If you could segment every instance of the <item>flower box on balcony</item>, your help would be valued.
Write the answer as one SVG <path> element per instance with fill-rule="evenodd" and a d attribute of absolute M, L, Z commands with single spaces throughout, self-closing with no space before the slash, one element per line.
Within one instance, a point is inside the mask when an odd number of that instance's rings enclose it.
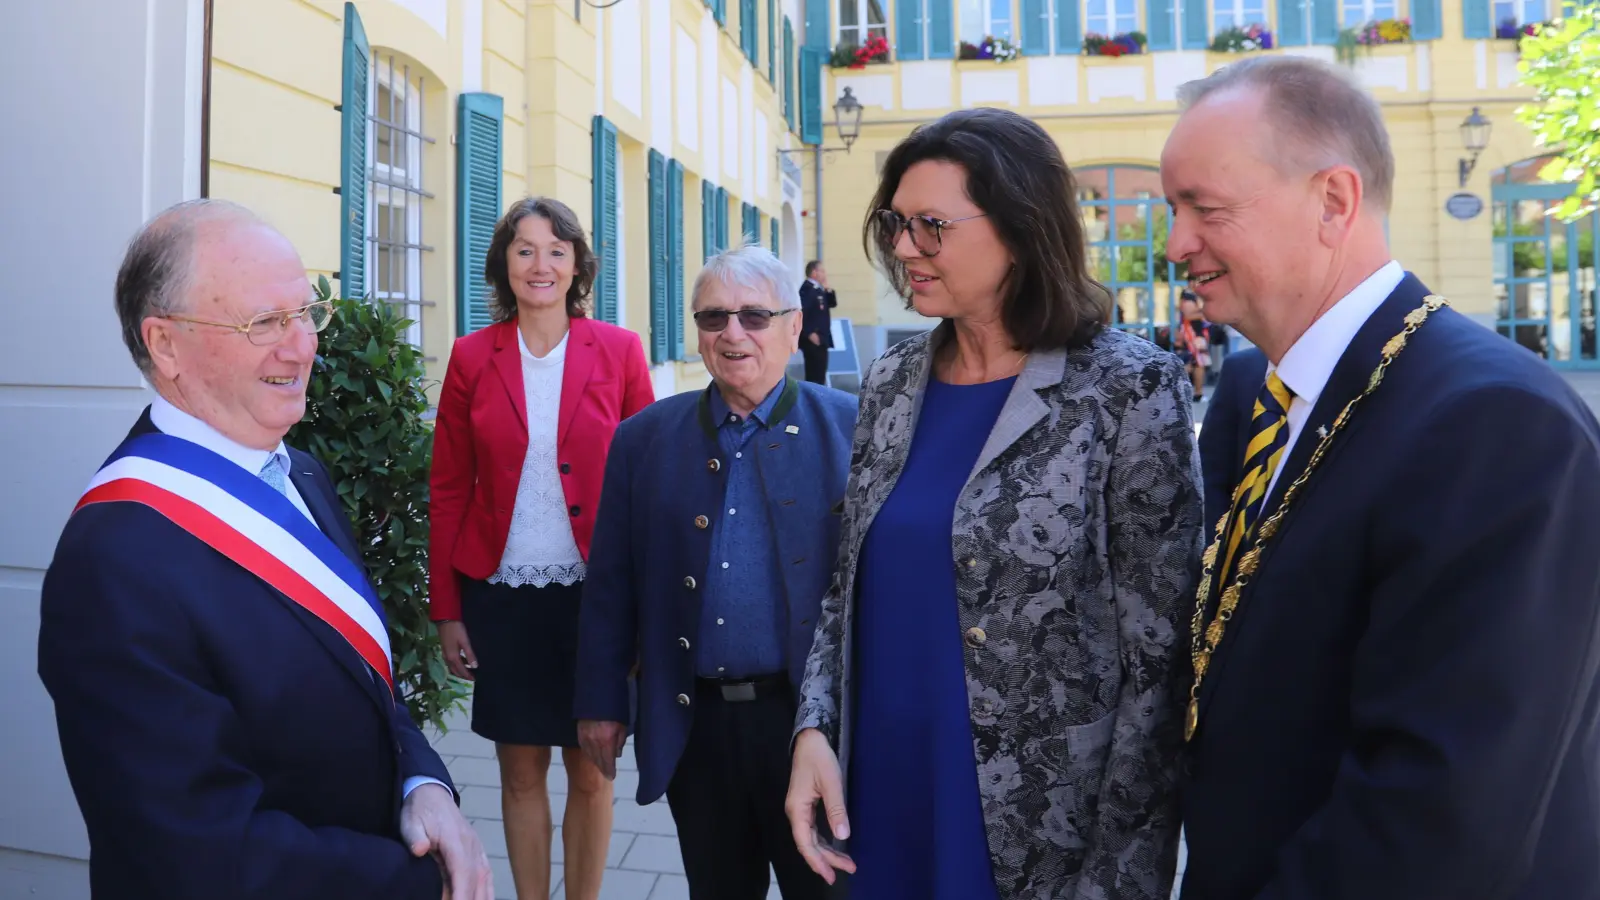
<path fill-rule="evenodd" d="M 852 43 L 841 43 L 835 47 L 829 62 L 831 68 L 863 69 L 870 64 L 886 63 L 890 61 L 889 46 L 886 39 L 881 37 L 873 37 L 863 46 L 859 47 Z"/>
<path fill-rule="evenodd" d="M 998 63 L 1011 62 L 1019 56 L 1018 48 L 1006 39 L 988 36 L 978 45 L 962 40 L 959 45 L 958 60 L 991 60 Z"/>
<path fill-rule="evenodd" d="M 1235 26 L 1217 33 L 1208 49 L 1214 53 L 1242 53 L 1272 49 L 1275 45 L 1273 34 L 1262 25 L 1258 23 L 1244 28 Z"/>
<path fill-rule="evenodd" d="M 1355 66 L 1357 50 L 1365 49 L 1369 56 L 1374 47 L 1390 44 L 1410 43 L 1412 39 L 1412 26 L 1409 18 L 1372 21 L 1358 28 L 1343 28 L 1335 45 L 1336 54 L 1340 61 L 1351 66 Z"/>
<path fill-rule="evenodd" d="M 1084 34 L 1081 54 L 1088 56 L 1118 57 L 1128 55 L 1144 54 L 1147 43 L 1145 33 L 1135 31 L 1108 37 L 1093 33 Z"/>

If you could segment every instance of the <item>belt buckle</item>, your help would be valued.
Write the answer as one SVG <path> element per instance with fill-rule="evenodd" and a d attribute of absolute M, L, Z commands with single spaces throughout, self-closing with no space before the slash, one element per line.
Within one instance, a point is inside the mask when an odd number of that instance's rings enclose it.
<path fill-rule="evenodd" d="M 750 682 L 730 684 L 724 684 L 720 686 L 723 699 L 728 702 L 747 702 L 754 701 L 757 697 L 755 684 Z"/>

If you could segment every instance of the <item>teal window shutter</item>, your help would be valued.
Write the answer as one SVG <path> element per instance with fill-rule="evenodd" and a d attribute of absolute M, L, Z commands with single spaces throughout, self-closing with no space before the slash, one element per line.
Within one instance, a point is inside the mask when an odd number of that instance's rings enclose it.
<path fill-rule="evenodd" d="M 776 16 L 776 9 L 775 0 L 767 0 L 767 33 L 768 37 L 767 58 L 768 79 L 770 84 L 777 87 L 776 74 L 778 20 Z"/>
<path fill-rule="evenodd" d="M 717 220 L 716 213 L 717 191 L 716 186 L 708 181 L 702 181 L 702 225 L 703 259 L 708 260 L 719 252 L 717 244 Z"/>
<path fill-rule="evenodd" d="M 895 57 L 900 60 L 912 60 L 925 58 L 923 39 L 923 0 L 897 0 L 895 7 Z"/>
<path fill-rule="evenodd" d="M 618 321 L 619 291 L 619 274 L 618 256 L 620 249 L 617 215 L 618 207 L 617 163 L 618 151 L 617 131 L 614 125 L 601 116 L 594 116 L 592 134 L 594 158 L 593 163 L 594 248 L 598 259 L 598 271 L 594 288 L 595 315 L 597 319 L 614 324 Z"/>
<path fill-rule="evenodd" d="M 758 63 L 758 56 L 757 5 L 756 0 L 740 0 L 740 44 L 745 56 L 750 60 L 753 66 Z"/>
<path fill-rule="evenodd" d="M 725 188 L 718 187 L 716 193 L 716 235 L 719 251 L 733 248 L 729 241 L 729 224 L 728 220 L 729 196 Z"/>
<path fill-rule="evenodd" d="M 684 332 L 685 328 L 684 241 L 684 169 L 677 160 L 671 160 L 667 165 L 668 219 L 669 240 L 668 307 L 667 325 L 670 359 L 679 360 L 685 358 Z"/>
<path fill-rule="evenodd" d="M 1278 33 L 1274 36 L 1279 46 L 1302 46 L 1307 44 L 1306 4 L 1310 0 L 1277 0 L 1277 11 Z"/>
<path fill-rule="evenodd" d="M 928 33 L 927 38 L 927 59 L 952 59 L 955 55 L 953 0 L 923 0 L 927 8 Z"/>
<path fill-rule="evenodd" d="M 341 295 L 348 298 L 366 298 L 367 240 L 366 234 L 368 95 L 370 71 L 370 49 L 361 20 L 353 3 L 346 2 L 345 6 L 341 111 L 341 180 L 340 191 L 341 239 L 339 283 Z"/>
<path fill-rule="evenodd" d="M 1311 6 L 1312 22 L 1312 43 L 1320 45 L 1332 45 L 1337 43 L 1340 32 L 1340 14 L 1341 0 L 1309 0 Z"/>
<path fill-rule="evenodd" d="M 1055 50 L 1056 54 L 1078 54 L 1082 49 L 1082 30 L 1080 4 L 1075 0 L 1055 0 L 1056 38 Z"/>
<path fill-rule="evenodd" d="M 796 77 L 794 36 L 791 22 L 787 16 L 783 19 L 783 80 L 782 84 L 783 112 L 790 132 L 795 131 L 796 125 L 794 102 L 795 98 L 794 84 Z"/>
<path fill-rule="evenodd" d="M 1464 38 L 1469 39 L 1492 39 L 1495 33 L 1492 19 L 1491 4 L 1492 0 L 1464 0 L 1463 7 Z"/>
<path fill-rule="evenodd" d="M 1412 23 L 1412 40 L 1417 41 L 1430 41 L 1442 38 L 1442 17 L 1441 0 L 1412 0 L 1410 7 Z"/>
<path fill-rule="evenodd" d="M 650 306 L 650 343 L 652 364 L 658 365 L 668 361 L 671 345 L 669 337 L 669 302 L 668 279 L 669 262 L 667 250 L 667 208 L 665 160 L 658 151 L 651 149 L 648 155 L 648 199 Z"/>
<path fill-rule="evenodd" d="M 800 136 L 803 143 L 817 145 L 822 144 L 822 107 L 821 94 L 822 68 L 828 55 L 826 50 L 808 46 L 801 49 L 799 73 L 800 115 Z"/>
<path fill-rule="evenodd" d="M 1049 0 L 1021 0 L 1021 11 L 1019 24 L 1021 32 L 1021 52 L 1026 55 L 1049 55 Z"/>
<path fill-rule="evenodd" d="M 1202 50 L 1208 48 L 1210 41 L 1210 31 L 1208 19 L 1208 5 L 1206 0 L 1183 0 L 1181 11 L 1181 47 L 1185 50 Z"/>
<path fill-rule="evenodd" d="M 490 290 L 485 271 L 487 253 L 502 206 L 502 156 L 503 102 L 501 96 L 485 93 L 462 93 L 458 102 L 457 147 L 457 232 L 456 236 L 457 334 L 463 335 L 491 324 L 489 305 Z"/>
<path fill-rule="evenodd" d="M 1177 46 L 1176 37 L 1174 0 L 1146 0 L 1145 7 L 1146 16 L 1147 48 L 1150 52 L 1175 50 Z"/>
<path fill-rule="evenodd" d="M 804 0 L 804 46 L 821 48 L 825 51 L 832 45 L 832 35 L 830 29 L 830 0 Z"/>
<path fill-rule="evenodd" d="M 770 248 L 774 256 L 781 256 L 780 227 L 778 218 L 774 217 L 769 220 L 770 228 Z"/>

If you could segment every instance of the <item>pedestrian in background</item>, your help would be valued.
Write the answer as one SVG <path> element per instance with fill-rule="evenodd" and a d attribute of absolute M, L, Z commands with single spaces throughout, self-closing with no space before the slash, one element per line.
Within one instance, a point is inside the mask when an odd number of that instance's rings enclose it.
<path fill-rule="evenodd" d="M 829 887 L 798 855 L 784 812 L 797 693 L 838 544 L 837 505 L 844 492 L 856 405 L 850 394 L 784 376 L 801 334 L 797 287 L 790 270 L 765 248 L 750 246 L 713 256 L 694 282 L 692 301 L 701 355 L 714 382 L 707 389 L 666 398 L 619 428 L 607 469 L 583 611 L 577 708 L 583 745 L 611 778 L 625 735 L 629 672 L 638 664 L 637 802 L 650 804 L 665 794 L 676 825 L 691 900 L 764 900 L 771 867 L 785 900 L 820 900 Z"/>
<path fill-rule="evenodd" d="M 820 260 L 811 260 L 806 267 L 806 279 L 800 287 L 802 318 L 800 348 L 804 361 L 806 381 L 818 384 L 826 384 L 829 352 L 833 346 L 830 309 L 838 307 L 836 293 L 829 287 L 826 270 Z"/>
<path fill-rule="evenodd" d="M 573 710 L 579 609 L 607 452 L 618 424 L 653 401 L 653 391 L 639 336 L 585 315 L 597 263 L 576 216 L 568 206 L 552 198 L 526 198 L 513 203 L 494 230 L 485 265 L 494 324 L 455 341 L 439 401 L 431 476 L 430 604 L 451 673 L 474 681 L 471 730 L 496 743 L 508 853 L 519 900 L 549 897 L 553 827 L 546 780 L 553 747 L 563 748 L 568 802 L 562 824 L 566 896 L 594 900 L 599 892 L 612 826 L 612 786 L 580 750 Z"/>
<path fill-rule="evenodd" d="M 1107 326 L 1106 292 L 1090 279 L 1074 181 L 1054 141 L 1037 123 L 1009 111 L 989 108 L 955 112 L 917 130 L 889 154 L 866 223 L 866 242 L 911 309 L 942 321 L 932 332 L 901 343 L 873 364 L 863 386 L 837 571 L 824 603 L 803 686 L 788 804 L 797 843 L 817 872 L 852 871 L 850 894 L 873 900 L 1021 900 L 1041 897 L 1166 898 L 1175 869 L 1178 835 L 1176 780 L 1181 737 L 1182 631 L 1200 555 L 1201 491 L 1188 379 L 1177 359 L 1146 340 Z M 818 800 L 830 831 L 849 846 L 818 845 Z"/>

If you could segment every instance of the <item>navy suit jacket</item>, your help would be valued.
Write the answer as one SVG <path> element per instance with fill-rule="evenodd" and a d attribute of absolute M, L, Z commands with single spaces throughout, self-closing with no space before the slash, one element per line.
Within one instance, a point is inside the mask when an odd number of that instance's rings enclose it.
<path fill-rule="evenodd" d="M 638 662 L 636 754 L 640 777 L 636 801 L 646 805 L 664 794 L 685 746 L 693 718 L 696 674 L 694 641 L 699 632 L 700 588 L 707 570 L 715 521 L 722 514 L 726 467 L 710 418 L 708 398 L 713 386 L 703 392 L 679 394 L 656 402 L 620 425 L 611 446 L 585 585 L 580 623 L 575 714 L 578 719 L 628 722 L 630 672 Z M 765 495 L 764 511 L 773 522 L 786 605 L 785 662 L 797 701 L 822 599 L 834 575 L 842 500 L 849 469 L 856 403 L 848 393 L 790 378 L 767 430 L 751 439 Z"/>
<path fill-rule="evenodd" d="M 1429 317 L 1341 432 L 1264 552 L 1202 682 L 1198 730 L 1188 747 L 1185 822 L 1189 851 L 1183 900 L 1589 900 L 1600 897 L 1600 533 L 1600 430 L 1588 408 L 1548 364 L 1447 307 Z M 1429 292 L 1409 274 L 1346 348 L 1297 441 L 1262 516 L 1270 516 L 1319 443 L 1316 435 L 1366 386 L 1384 347 Z"/>
<path fill-rule="evenodd" d="M 1210 539 L 1219 520 L 1228 511 L 1234 490 L 1241 476 L 1245 449 L 1248 443 L 1255 400 L 1265 382 L 1267 362 L 1265 355 L 1258 348 L 1250 347 L 1227 356 L 1204 418 L 1198 441 L 1204 482 L 1206 537 Z"/>
<path fill-rule="evenodd" d="M 53 699 L 64 760 L 89 833 L 91 890 L 96 900 L 321 900 L 437 900 L 444 890 L 436 861 L 413 858 L 398 836 L 403 779 L 428 775 L 450 785 L 448 771 L 402 707 L 339 633 L 151 508 L 131 501 L 88 505 L 69 519 L 43 583 L 38 670 Z M 325 469 L 309 455 L 290 449 L 293 482 L 320 527 L 353 561 L 362 560 Z M 154 431 L 146 411 L 132 434 Z"/>

